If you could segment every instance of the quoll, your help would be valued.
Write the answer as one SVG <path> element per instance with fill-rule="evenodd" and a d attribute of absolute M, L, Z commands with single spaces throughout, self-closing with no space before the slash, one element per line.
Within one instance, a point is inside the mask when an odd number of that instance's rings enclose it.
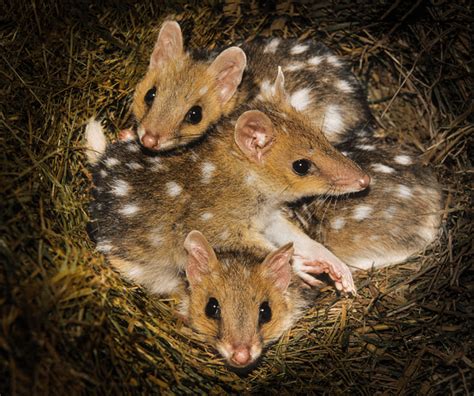
<path fill-rule="evenodd" d="M 314 300 L 319 290 L 302 287 L 300 278 L 294 274 L 291 264 L 293 253 L 292 243 L 270 252 L 264 259 L 245 251 L 216 253 L 203 235 L 197 231 L 192 231 L 183 243 L 188 254 L 185 272 L 189 285 L 189 322 L 192 328 L 202 335 L 225 359 L 229 365 L 240 368 L 245 368 L 256 363 L 265 346 L 281 337 L 304 312 L 305 308 Z"/>
<path fill-rule="evenodd" d="M 368 138 L 362 134 L 337 146 L 346 155 L 371 173 L 371 186 L 364 191 L 324 202 L 320 199 L 311 200 L 302 205 L 295 206 L 293 214 L 298 218 L 308 235 L 319 241 L 350 266 L 352 270 L 376 268 L 400 263 L 428 246 L 438 236 L 442 212 L 442 195 L 440 186 L 431 169 L 420 164 L 413 153 L 385 143 L 382 139 Z"/>
<path fill-rule="evenodd" d="M 138 126 L 137 133 L 145 147 L 160 151 L 188 144 L 202 137 L 208 128 L 222 117 L 230 114 L 240 105 L 246 103 L 263 94 L 268 96 L 273 86 L 274 72 L 277 66 L 281 66 L 287 77 L 286 87 L 291 105 L 307 116 L 315 129 L 322 131 L 332 143 L 343 141 L 355 129 L 367 127 L 367 133 L 371 133 L 371 116 L 362 88 L 345 63 L 324 45 L 310 40 L 299 42 L 293 39 L 280 39 L 258 40 L 232 47 L 220 52 L 192 51 L 185 52 L 180 26 L 175 22 L 168 21 L 163 24 L 151 55 L 147 73 L 136 87 L 132 109 Z M 133 138 L 134 132 L 126 130 L 121 133 L 123 139 Z"/>

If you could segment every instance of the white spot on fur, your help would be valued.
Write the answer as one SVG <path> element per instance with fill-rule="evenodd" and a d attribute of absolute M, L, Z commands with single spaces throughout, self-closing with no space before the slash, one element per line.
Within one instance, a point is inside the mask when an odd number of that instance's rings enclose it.
<path fill-rule="evenodd" d="M 342 131 L 343 125 L 343 120 L 341 115 L 339 106 L 335 105 L 328 105 L 324 115 L 323 127 L 323 131 L 326 135 L 330 137 L 338 134 Z"/>
<path fill-rule="evenodd" d="M 290 53 L 294 55 L 300 54 L 308 50 L 309 46 L 305 44 L 296 44 L 290 51 Z"/>
<path fill-rule="evenodd" d="M 356 145 L 356 147 L 362 150 L 368 151 L 372 151 L 376 150 L 376 147 L 374 145 L 364 144 L 358 144 L 360 145 Z"/>
<path fill-rule="evenodd" d="M 114 184 L 110 192 L 117 196 L 121 196 L 122 197 L 127 195 L 129 191 L 130 187 L 130 186 L 126 181 L 122 180 L 117 180 Z"/>
<path fill-rule="evenodd" d="M 341 63 L 337 56 L 333 55 L 331 55 L 327 57 L 327 62 L 337 67 L 341 66 Z"/>
<path fill-rule="evenodd" d="M 129 144 L 128 143 L 127 149 L 131 152 L 138 152 L 139 150 L 139 145 L 134 142 Z"/>
<path fill-rule="evenodd" d="M 160 157 L 156 156 L 151 156 L 153 157 L 146 157 L 147 160 L 150 164 L 161 163 L 162 159 Z"/>
<path fill-rule="evenodd" d="M 412 164 L 412 158 L 407 155 L 396 155 L 398 156 L 394 157 L 394 161 L 399 164 L 404 165 L 408 165 Z"/>
<path fill-rule="evenodd" d="M 335 217 L 331 222 L 331 228 L 335 230 L 339 230 L 343 228 L 346 222 L 345 219 L 339 217 Z"/>
<path fill-rule="evenodd" d="M 124 205 L 122 209 L 119 210 L 120 213 L 126 216 L 131 216 L 135 214 L 139 209 L 140 208 L 136 205 L 130 204 L 126 204 L 128 205 Z"/>
<path fill-rule="evenodd" d="M 308 64 L 315 66 L 319 65 L 323 59 L 323 57 L 321 56 L 316 56 L 309 59 L 307 60 Z"/>
<path fill-rule="evenodd" d="M 162 159 L 159 157 L 147 157 L 148 162 L 153 165 L 152 166 L 150 169 L 155 172 L 157 172 L 166 171 L 167 169 L 166 165 L 162 164 Z"/>
<path fill-rule="evenodd" d="M 175 182 L 168 182 L 166 185 L 167 191 L 169 196 L 174 197 L 178 196 L 182 191 L 182 187 Z"/>
<path fill-rule="evenodd" d="M 125 165 L 130 169 L 135 170 L 143 169 L 143 166 L 140 164 L 136 162 L 131 162 Z"/>
<path fill-rule="evenodd" d="M 161 234 L 162 230 L 161 227 L 156 227 L 151 230 L 148 236 L 148 239 L 153 246 L 156 247 L 160 247 L 163 241 Z"/>
<path fill-rule="evenodd" d="M 347 81 L 343 80 L 339 80 L 338 82 L 337 80 L 336 86 L 338 89 L 344 92 L 352 92 L 353 90 L 351 86 Z"/>
<path fill-rule="evenodd" d="M 404 199 L 408 198 L 412 196 L 412 192 L 410 188 L 404 185 L 399 184 L 398 187 L 397 194 L 400 198 L 404 198 Z"/>
<path fill-rule="evenodd" d="M 278 38 L 274 38 L 266 45 L 263 51 L 263 53 L 275 53 L 279 45 L 281 40 Z"/>
<path fill-rule="evenodd" d="M 104 169 L 101 169 L 100 172 L 101 177 L 105 178 L 108 174 L 107 173 Z"/>
<path fill-rule="evenodd" d="M 347 157 L 349 154 L 349 153 L 345 151 L 341 151 L 342 154 Z"/>
<path fill-rule="evenodd" d="M 291 64 L 290 64 L 284 67 L 284 70 L 288 72 L 291 72 L 300 70 L 304 68 L 305 66 L 305 64 L 301 62 L 296 62 Z"/>
<path fill-rule="evenodd" d="M 113 167 L 121 163 L 120 162 L 117 158 L 111 157 L 106 160 L 105 161 L 106 166 L 109 168 Z"/>
<path fill-rule="evenodd" d="M 293 93 L 290 98 L 290 102 L 291 104 L 296 110 L 301 111 L 307 108 L 307 107 L 311 102 L 310 94 L 311 90 L 307 88 L 303 88 Z"/>
<path fill-rule="evenodd" d="M 360 221 L 369 217 L 373 210 L 374 209 L 370 206 L 366 205 L 360 205 L 355 208 L 353 215 L 353 219 L 356 220 Z"/>
<path fill-rule="evenodd" d="M 210 181 L 215 171 L 216 167 L 213 163 L 209 162 L 204 162 L 201 167 L 202 178 L 202 182 L 206 184 L 208 184 Z"/>
<path fill-rule="evenodd" d="M 363 130 L 356 132 L 356 134 L 357 136 L 362 138 L 367 136 L 368 135 L 367 131 Z"/>
<path fill-rule="evenodd" d="M 106 138 L 101 125 L 97 120 L 90 119 L 86 127 L 85 133 L 86 145 L 86 155 L 88 159 L 89 163 L 93 164 L 97 162 L 99 158 L 105 151 L 107 144 Z"/>
<path fill-rule="evenodd" d="M 206 94 L 208 91 L 208 86 L 206 86 L 202 87 L 199 91 L 199 95 L 201 95 L 201 96 Z"/>
<path fill-rule="evenodd" d="M 202 220 L 206 221 L 214 217 L 215 216 L 211 213 L 209 212 L 205 212 L 200 216 Z"/>
<path fill-rule="evenodd" d="M 394 173 L 395 171 L 394 169 L 388 166 L 383 164 L 378 163 L 372 165 L 372 169 L 373 169 L 378 172 L 389 174 Z"/>
<path fill-rule="evenodd" d="M 105 241 L 98 242 L 96 246 L 96 250 L 100 252 L 105 254 L 111 252 L 112 248 L 113 250 L 113 246 L 109 241 L 103 240 Z"/>

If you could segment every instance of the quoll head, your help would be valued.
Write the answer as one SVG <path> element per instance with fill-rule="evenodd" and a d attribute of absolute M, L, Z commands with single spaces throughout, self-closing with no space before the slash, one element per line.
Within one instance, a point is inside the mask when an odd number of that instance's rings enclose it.
<path fill-rule="evenodd" d="M 192 231 L 186 238 L 185 245 L 188 255 L 186 274 L 190 287 L 189 319 L 192 327 L 207 338 L 231 366 L 243 368 L 253 364 L 260 356 L 265 345 L 279 338 L 292 324 L 296 319 L 299 311 L 288 290 L 292 274 L 290 262 L 293 252 L 292 244 L 286 245 L 268 255 L 262 263 L 253 258 L 243 255 L 223 254 L 218 260 L 212 248 L 200 232 Z"/>
<path fill-rule="evenodd" d="M 271 188 L 285 198 L 292 200 L 308 196 L 325 194 L 336 195 L 364 190 L 370 183 L 370 178 L 361 168 L 331 145 L 322 132 L 313 128 L 304 115 L 294 109 L 288 101 L 284 86 L 284 78 L 283 73 L 279 67 L 278 75 L 272 88 L 270 97 L 256 103 L 257 110 L 250 110 L 243 113 L 238 119 L 235 125 L 235 141 L 240 150 L 253 164 L 252 170 L 261 176 L 260 180 L 270 180 Z"/>
<path fill-rule="evenodd" d="M 231 108 L 233 95 L 241 81 L 246 64 L 246 55 L 239 47 L 232 47 L 223 51 L 209 64 L 203 61 L 194 60 L 183 48 L 183 39 L 180 27 L 176 22 L 168 21 L 163 24 L 151 55 L 148 70 L 144 78 L 136 87 L 133 105 L 133 112 L 139 124 L 137 132 L 142 143 L 147 148 L 158 151 L 170 149 L 190 142 L 197 139 L 204 134 L 208 126 L 216 121 Z"/>

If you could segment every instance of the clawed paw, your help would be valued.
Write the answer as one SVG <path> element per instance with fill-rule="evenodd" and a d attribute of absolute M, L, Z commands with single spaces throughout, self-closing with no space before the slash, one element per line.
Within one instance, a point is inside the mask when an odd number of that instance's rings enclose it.
<path fill-rule="evenodd" d="M 135 140 L 137 136 L 135 132 L 131 129 L 124 129 L 119 132 L 118 137 L 119 141 L 126 141 Z"/>
<path fill-rule="evenodd" d="M 337 290 L 345 294 L 354 296 L 358 294 L 349 268 L 343 264 L 337 263 L 332 263 L 324 261 L 301 261 L 297 267 L 297 272 L 301 279 L 311 286 L 321 286 L 321 281 L 312 276 L 325 273 L 334 281 Z"/>

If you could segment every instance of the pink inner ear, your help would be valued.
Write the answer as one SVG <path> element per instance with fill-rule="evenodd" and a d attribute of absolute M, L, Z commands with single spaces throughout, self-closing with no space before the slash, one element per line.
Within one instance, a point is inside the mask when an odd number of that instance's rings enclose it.
<path fill-rule="evenodd" d="M 150 68 L 154 68 L 159 66 L 168 60 L 180 57 L 183 53 L 183 43 L 181 31 L 179 25 L 174 22 L 165 22 L 160 32 L 157 40 L 155 44 L 153 52 L 150 58 Z"/>
<path fill-rule="evenodd" d="M 214 61 L 209 67 L 210 74 L 213 75 L 217 82 L 219 94 L 222 103 L 226 103 L 234 94 L 242 79 L 242 75 L 246 65 L 246 58 L 244 52 L 239 48 L 235 47 L 231 47 L 219 54 Z"/>
<path fill-rule="evenodd" d="M 239 78 L 240 73 L 237 66 L 233 63 L 229 62 L 229 66 L 218 75 L 217 80 L 219 88 L 219 94 L 222 102 L 225 103 L 232 97 L 241 81 L 241 78 Z"/>
<path fill-rule="evenodd" d="M 268 117 L 262 112 L 254 110 L 251 110 L 244 113 L 237 121 L 235 132 L 235 140 L 239 147 L 248 158 L 257 163 L 261 163 L 265 155 L 270 149 L 274 140 L 272 123 Z"/>
<path fill-rule="evenodd" d="M 200 270 L 199 271 L 199 266 L 196 260 L 195 259 L 190 257 L 187 264 L 186 271 L 186 275 L 190 284 L 194 285 L 198 283 L 202 280 L 201 275 L 202 274 Z"/>
<path fill-rule="evenodd" d="M 186 273 L 189 281 L 192 284 L 198 283 L 202 280 L 202 276 L 210 272 L 208 267 L 209 261 L 209 257 L 206 251 L 201 248 L 202 247 L 194 246 L 190 250 L 188 256 L 188 260 L 186 269 Z"/>
<path fill-rule="evenodd" d="M 277 269 L 276 269 L 274 273 L 275 281 L 275 286 L 281 290 L 284 291 L 288 288 L 290 282 L 291 276 L 291 267 L 289 263 L 285 262 Z"/>

